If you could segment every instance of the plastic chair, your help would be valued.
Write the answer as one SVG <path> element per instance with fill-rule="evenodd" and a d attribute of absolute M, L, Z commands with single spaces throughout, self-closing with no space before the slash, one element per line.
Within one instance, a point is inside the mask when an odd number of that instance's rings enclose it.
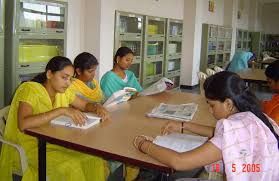
<path fill-rule="evenodd" d="M 214 70 L 216 73 L 218 72 L 220 72 L 224 71 L 224 69 L 218 66 L 216 66 L 215 65 Z"/>
<path fill-rule="evenodd" d="M 209 68 L 206 69 L 206 74 L 209 76 L 214 75 L 216 72 L 213 70 Z"/>
<path fill-rule="evenodd" d="M 19 171 L 13 172 L 17 175 L 22 176 L 25 171 L 27 168 L 27 160 L 24 149 L 19 145 L 11 142 L 7 140 L 6 141 L 3 137 L 7 119 L 10 106 L 7 106 L 0 110 L 0 141 L 2 144 L 6 144 L 14 148 L 19 152 L 21 165 L 21 171 Z"/>

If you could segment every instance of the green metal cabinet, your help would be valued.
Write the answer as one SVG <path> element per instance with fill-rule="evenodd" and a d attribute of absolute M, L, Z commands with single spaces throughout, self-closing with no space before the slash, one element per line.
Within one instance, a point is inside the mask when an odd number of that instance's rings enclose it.
<path fill-rule="evenodd" d="M 142 59 L 143 55 L 142 54 L 143 39 L 144 29 L 143 31 L 144 23 L 144 19 L 143 15 L 132 13 L 116 11 L 115 22 L 115 30 L 114 49 L 114 53 L 117 53 L 116 52 L 119 47 L 125 46 L 130 48 L 134 53 L 135 54 L 133 63 L 130 68 L 130 69 L 136 76 L 139 82 L 141 82 Z"/>
<path fill-rule="evenodd" d="M 252 51 L 252 32 L 251 32 L 247 30 L 239 29 L 237 29 L 236 42 L 236 52 L 241 51 Z"/>
<path fill-rule="evenodd" d="M 4 0 L 0 0 L 0 107 L 1 109 L 4 105 Z"/>
<path fill-rule="evenodd" d="M 143 58 L 142 83 L 143 87 L 147 87 L 151 84 L 157 81 L 161 78 L 163 77 L 163 69 L 165 53 L 165 41 L 166 33 L 165 29 L 166 23 L 166 18 L 154 17 L 150 16 L 146 16 L 145 19 L 144 49 Z"/>
<path fill-rule="evenodd" d="M 265 47 L 265 34 L 262 32 L 253 32 L 252 35 L 252 52 L 256 54 L 257 59 L 261 59 L 262 57 L 262 51 L 264 51 Z"/>
<path fill-rule="evenodd" d="M 202 39 L 201 56 L 200 67 L 201 71 L 205 71 L 207 67 L 208 68 L 212 68 L 217 65 L 218 66 L 225 68 L 224 67 L 230 59 L 231 54 L 232 32 L 232 28 L 209 24 L 203 24 L 202 27 Z"/>
<path fill-rule="evenodd" d="M 182 39 L 183 25 L 183 21 L 181 20 L 171 19 L 167 19 L 166 32 L 166 48 L 164 67 L 164 76 L 170 79 L 174 82 L 174 87 L 179 87 L 180 83 L 180 74 L 181 70 L 180 69 L 181 65 L 182 45 Z"/>
<path fill-rule="evenodd" d="M 10 0 L 6 2 L 6 30 L 5 34 L 6 38 L 5 45 L 5 104 L 9 104 L 13 94 L 20 83 L 32 79 L 37 74 L 43 72 L 48 61 L 53 57 L 59 55 L 65 55 L 66 46 L 67 14 L 67 2 L 63 1 L 47 0 L 42 1 L 40 0 Z"/>

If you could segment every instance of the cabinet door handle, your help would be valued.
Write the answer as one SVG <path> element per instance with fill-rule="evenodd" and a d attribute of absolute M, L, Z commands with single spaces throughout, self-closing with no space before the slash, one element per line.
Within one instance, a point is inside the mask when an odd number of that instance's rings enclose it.
<path fill-rule="evenodd" d="M 30 29 L 26 28 L 22 28 L 21 31 L 27 32 L 32 31 Z"/>
<path fill-rule="evenodd" d="M 123 36 L 125 34 L 122 33 L 119 35 Z"/>
<path fill-rule="evenodd" d="M 21 65 L 21 67 L 29 67 L 31 65 Z"/>
<path fill-rule="evenodd" d="M 63 33 L 63 30 L 56 30 L 56 33 Z"/>

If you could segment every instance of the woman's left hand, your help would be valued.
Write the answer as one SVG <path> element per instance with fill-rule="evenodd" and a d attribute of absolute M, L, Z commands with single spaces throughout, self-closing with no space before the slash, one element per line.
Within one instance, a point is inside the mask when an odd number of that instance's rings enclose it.
<path fill-rule="evenodd" d="M 153 142 L 154 138 L 152 137 L 141 135 L 139 136 L 138 136 L 134 138 L 134 142 L 133 142 L 136 149 L 139 149 L 139 145 L 143 140 L 144 142 L 144 140 Z"/>
<path fill-rule="evenodd" d="M 110 114 L 109 113 L 102 105 L 98 104 L 96 104 L 96 114 L 102 118 L 102 120 L 106 120 L 110 118 Z"/>

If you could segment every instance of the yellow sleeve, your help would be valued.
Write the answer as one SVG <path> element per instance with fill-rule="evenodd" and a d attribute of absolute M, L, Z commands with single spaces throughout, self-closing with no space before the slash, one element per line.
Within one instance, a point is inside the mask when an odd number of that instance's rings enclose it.
<path fill-rule="evenodd" d="M 17 102 L 18 101 L 24 102 L 30 104 L 30 106 L 34 107 L 35 106 L 36 106 L 38 95 L 37 97 L 38 93 L 36 89 L 36 86 L 34 84 L 24 83 L 23 84 L 19 86 L 18 91 L 17 89 L 15 97 L 17 98 Z"/>

